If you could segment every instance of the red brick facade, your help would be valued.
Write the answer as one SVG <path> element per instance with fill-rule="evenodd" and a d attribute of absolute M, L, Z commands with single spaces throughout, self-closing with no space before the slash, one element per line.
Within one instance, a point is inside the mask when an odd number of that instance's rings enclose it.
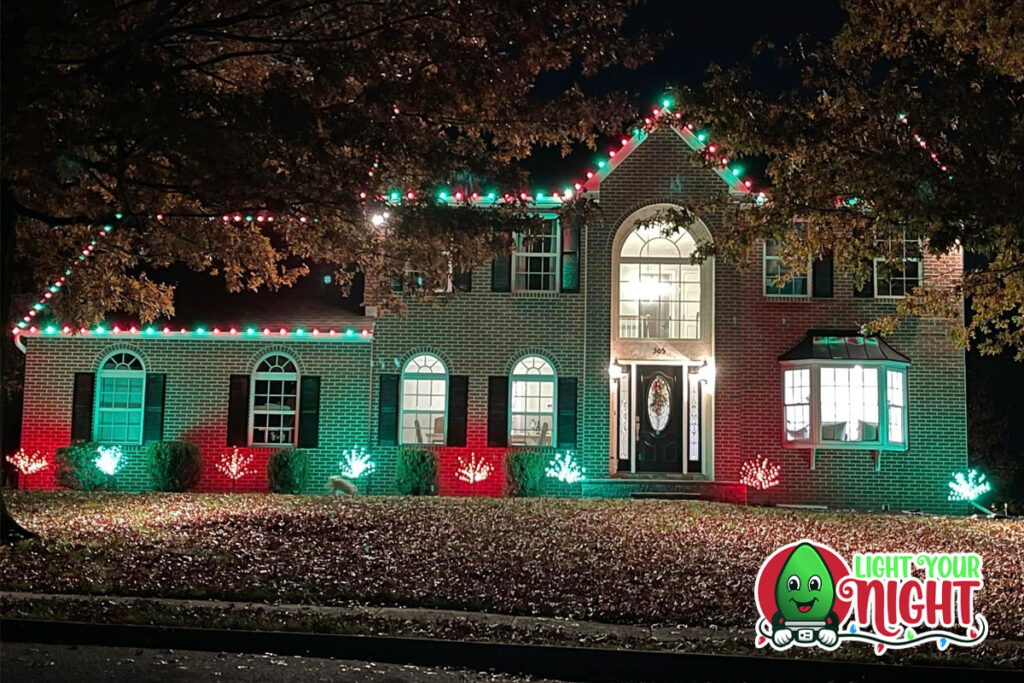
<path fill-rule="evenodd" d="M 229 481 L 212 466 L 226 447 L 228 387 L 231 375 L 250 373 L 256 360 L 274 345 L 293 355 L 303 374 L 321 376 L 320 446 L 312 451 L 312 471 L 306 489 L 321 492 L 328 476 L 337 473 L 341 449 L 364 445 L 373 455 L 377 468 L 370 480 L 370 492 L 391 493 L 399 446 L 381 444 L 379 417 L 381 377 L 397 375 L 411 356 L 427 351 L 442 359 L 450 373 L 468 380 L 466 447 L 440 447 L 439 493 L 468 496 L 472 488 L 455 477 L 459 457 L 485 456 L 495 464 L 495 473 L 475 488 L 476 495 L 500 495 L 503 487 L 502 458 L 507 449 L 487 446 L 488 377 L 507 376 L 518 358 L 537 353 L 550 361 L 559 377 L 578 380 L 577 450 L 588 474 L 585 486 L 550 485 L 549 493 L 559 495 L 626 495 L 642 485 L 618 470 L 611 452 L 612 415 L 608 372 L 609 361 L 621 359 L 623 344 L 612 336 L 613 250 L 633 213 L 654 204 L 697 204 L 723 189 L 723 180 L 705 167 L 674 131 L 661 127 L 626 157 L 599 185 L 600 216 L 584 228 L 580 243 L 581 265 L 579 293 L 524 294 L 491 291 L 491 266 L 473 272 L 471 291 L 432 303 L 411 303 L 406 317 L 384 316 L 376 321 L 372 339 L 358 342 L 271 340 L 65 338 L 27 335 L 23 448 L 51 453 L 69 442 L 74 373 L 94 371 L 106 351 L 130 347 L 142 356 L 148 371 L 167 374 L 164 439 L 183 438 L 199 444 L 205 464 L 198 490 L 226 490 Z M 946 500 L 945 483 L 952 472 L 967 466 L 964 355 L 949 344 L 943 320 L 906 318 L 891 344 L 913 361 L 908 370 L 909 448 L 903 452 L 882 452 L 879 465 L 867 450 L 819 451 L 812 470 L 808 451 L 782 448 L 780 355 L 797 344 L 810 329 L 856 329 L 879 314 L 896 312 L 893 300 L 855 298 L 850 274 L 835 269 L 832 298 L 779 299 L 764 296 L 761 254 L 758 249 L 741 268 L 721 262 L 703 266 L 713 269 L 713 327 L 698 341 L 668 345 L 667 353 L 635 342 L 628 353 L 651 359 L 712 359 L 717 370 L 708 431 L 704 480 L 720 483 L 737 482 L 742 462 L 760 454 L 782 465 L 781 485 L 763 495 L 769 501 L 863 508 L 954 510 Z M 953 284 L 962 274 L 962 254 L 925 258 L 924 284 Z M 141 447 L 132 447 L 118 485 L 128 491 L 148 488 Z M 240 481 L 239 490 L 264 490 L 267 449 L 255 449 L 257 474 Z M 52 473 L 31 477 L 29 487 L 53 487 Z M 700 217 L 712 236 L 721 228 L 715 216 Z"/>

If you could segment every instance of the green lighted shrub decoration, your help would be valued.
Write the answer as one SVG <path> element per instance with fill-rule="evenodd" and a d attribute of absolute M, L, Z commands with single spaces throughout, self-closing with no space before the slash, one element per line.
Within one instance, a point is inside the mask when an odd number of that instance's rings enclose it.
<path fill-rule="evenodd" d="M 949 490 L 948 501 L 965 501 L 974 507 L 990 515 L 991 511 L 978 504 L 976 500 L 991 490 L 991 486 L 984 475 L 973 468 L 966 472 L 955 472 L 952 479 L 948 483 Z"/>
<path fill-rule="evenodd" d="M 433 495 L 436 491 L 436 482 L 438 462 L 436 453 L 426 449 L 403 449 L 399 455 L 396 471 L 395 483 L 399 494 L 404 495 Z"/>
<path fill-rule="evenodd" d="M 557 452 L 545 470 L 546 477 L 554 478 L 563 483 L 572 484 L 582 481 L 585 477 L 585 469 L 575 460 L 575 451 L 570 450 L 563 452 Z"/>
<path fill-rule="evenodd" d="M 506 484 L 509 496 L 518 497 L 536 497 L 541 495 L 546 477 L 545 470 L 546 462 L 544 454 L 538 451 L 528 450 L 516 450 L 508 453 L 505 457 L 505 464 Z"/>
<path fill-rule="evenodd" d="M 148 468 L 156 491 L 183 492 L 195 486 L 200 478 L 202 463 L 198 446 L 187 441 L 165 441 L 153 443 L 149 447 L 147 453 Z"/>
<path fill-rule="evenodd" d="M 365 475 L 372 474 L 376 467 L 371 459 L 371 455 L 366 451 L 365 447 L 342 450 L 342 459 L 339 465 L 342 476 L 348 479 L 358 479 Z"/>
<path fill-rule="evenodd" d="M 112 477 L 105 473 L 96 466 L 96 461 L 99 456 L 98 449 L 102 446 L 95 442 L 78 442 L 56 450 L 55 457 L 57 483 L 63 487 L 76 490 L 93 491 L 104 490 L 112 488 Z"/>
<path fill-rule="evenodd" d="M 308 465 L 308 456 L 300 450 L 293 448 L 284 448 L 273 453 L 268 460 L 267 469 L 268 482 L 270 490 L 276 493 L 296 494 L 300 492 L 305 482 Z"/>

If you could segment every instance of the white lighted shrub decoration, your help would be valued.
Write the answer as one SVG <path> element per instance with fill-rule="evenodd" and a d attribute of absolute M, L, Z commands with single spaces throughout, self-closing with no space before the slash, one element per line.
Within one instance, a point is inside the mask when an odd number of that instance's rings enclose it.
<path fill-rule="evenodd" d="M 375 464 L 371 460 L 371 456 L 364 447 L 360 447 L 358 450 L 354 448 L 343 451 L 342 460 L 339 464 L 342 476 L 349 479 L 358 479 L 365 475 L 371 474 L 375 469 Z"/>
<path fill-rule="evenodd" d="M 224 453 L 220 457 L 220 461 L 214 465 L 218 470 L 230 479 L 232 494 L 235 490 L 236 482 L 247 475 L 256 473 L 256 469 L 250 469 L 249 466 L 254 458 L 253 454 L 244 455 L 240 453 L 236 445 L 231 454 Z"/>
<path fill-rule="evenodd" d="M 108 476 L 115 476 L 121 469 L 123 465 L 123 453 L 120 446 L 100 446 L 97 450 L 98 454 L 94 461 L 95 467 Z"/>
<path fill-rule="evenodd" d="M 742 464 L 740 472 L 740 482 L 749 487 L 759 490 L 766 490 L 779 484 L 780 467 L 772 463 L 766 457 L 759 456 Z"/>
<path fill-rule="evenodd" d="M 947 483 L 950 490 L 948 501 L 965 501 L 987 514 L 991 515 L 993 513 L 980 505 L 975 500 L 992 489 L 984 474 L 972 468 L 967 473 L 957 472 L 953 474 L 953 479 Z"/>
<path fill-rule="evenodd" d="M 45 455 L 42 455 L 38 450 L 29 456 L 22 448 L 15 452 L 6 456 L 6 460 L 16 468 L 24 477 L 45 470 L 49 465 Z"/>
<path fill-rule="evenodd" d="M 570 450 L 563 452 L 557 452 L 549 464 L 545 471 L 547 477 L 556 479 L 561 482 L 571 484 L 576 483 L 584 479 L 585 469 L 578 464 L 575 459 L 575 452 Z"/>
<path fill-rule="evenodd" d="M 468 461 L 459 456 L 458 460 L 459 466 L 455 473 L 456 478 L 461 481 L 470 484 L 472 494 L 475 495 L 476 484 L 485 480 L 494 472 L 494 465 L 486 459 L 482 457 L 477 457 L 475 453 L 471 453 Z"/>

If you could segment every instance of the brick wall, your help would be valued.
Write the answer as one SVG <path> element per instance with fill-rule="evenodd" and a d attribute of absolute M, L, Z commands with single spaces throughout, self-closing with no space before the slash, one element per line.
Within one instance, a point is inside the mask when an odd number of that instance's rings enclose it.
<path fill-rule="evenodd" d="M 323 492 L 328 475 L 337 474 L 341 449 L 366 444 L 369 411 L 370 343 L 360 342 L 295 342 L 193 340 L 128 340 L 44 337 L 27 339 L 22 446 L 29 452 L 40 449 L 52 458 L 54 450 L 70 443 L 72 394 L 75 372 L 95 372 L 100 361 L 113 350 L 126 349 L 140 354 L 147 372 L 166 374 L 163 439 L 182 439 L 198 444 L 203 460 L 203 472 L 196 491 L 229 490 L 231 482 L 214 467 L 221 454 L 232 451 L 227 445 L 227 423 L 230 374 L 251 374 L 258 359 L 272 350 L 283 350 L 295 359 L 302 375 L 321 376 L 319 447 L 310 450 L 310 471 L 306 486 L 310 492 Z M 145 446 L 124 446 L 126 464 L 116 478 L 119 490 L 138 491 L 152 488 L 145 460 Z M 266 462 L 274 448 L 240 448 L 241 452 L 254 454 L 255 473 L 238 481 L 237 491 L 267 491 Z M 23 483 L 30 488 L 52 488 L 55 484 L 53 468 L 31 476 Z"/>

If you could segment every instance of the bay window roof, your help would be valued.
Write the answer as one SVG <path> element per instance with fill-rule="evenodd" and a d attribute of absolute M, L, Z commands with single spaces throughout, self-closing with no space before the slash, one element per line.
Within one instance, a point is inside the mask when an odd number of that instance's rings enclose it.
<path fill-rule="evenodd" d="M 891 362 L 910 364 L 910 359 L 898 351 L 880 337 L 862 334 L 858 331 L 838 330 L 809 330 L 801 342 L 779 357 L 778 361 L 831 360 L 868 361 Z"/>

